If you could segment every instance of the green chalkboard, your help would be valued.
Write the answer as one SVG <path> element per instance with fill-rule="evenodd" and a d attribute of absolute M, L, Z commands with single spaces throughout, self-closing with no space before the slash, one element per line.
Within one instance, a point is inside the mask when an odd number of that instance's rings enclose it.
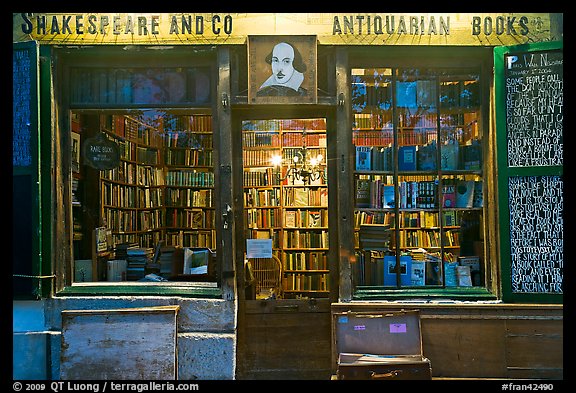
<path fill-rule="evenodd" d="M 503 300 L 510 302 L 562 303 L 564 267 L 563 234 L 564 203 L 563 152 L 564 148 L 563 135 L 563 42 L 547 42 L 494 48 L 496 125 L 498 180 L 500 248 Z"/>

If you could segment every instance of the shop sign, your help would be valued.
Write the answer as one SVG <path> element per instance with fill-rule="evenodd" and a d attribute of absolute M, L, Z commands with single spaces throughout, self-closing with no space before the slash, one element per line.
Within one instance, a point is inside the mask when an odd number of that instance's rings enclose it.
<path fill-rule="evenodd" d="M 103 133 L 99 133 L 99 134 L 86 140 L 83 146 L 83 154 L 85 163 L 93 168 L 100 170 L 108 170 L 113 169 L 119 166 L 120 158 L 120 152 L 117 144 L 106 137 Z"/>
<path fill-rule="evenodd" d="M 332 45 L 451 45 L 496 46 L 548 41 L 559 38 L 553 36 L 550 13 L 415 13 L 411 14 L 389 13 L 235 13 L 108 13 L 56 13 L 52 14 L 34 13 L 13 13 L 13 42 L 34 40 L 55 44 L 86 45 L 111 44 L 127 45 L 134 44 L 162 45 L 203 44 L 245 44 L 249 35 L 316 35 L 319 44 Z"/>

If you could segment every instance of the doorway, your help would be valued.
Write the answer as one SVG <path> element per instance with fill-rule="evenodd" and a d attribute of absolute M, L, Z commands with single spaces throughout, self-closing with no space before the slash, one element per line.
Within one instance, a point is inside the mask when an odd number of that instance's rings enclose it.
<path fill-rule="evenodd" d="M 242 224 L 237 223 L 237 233 L 242 233 L 238 248 L 242 250 L 243 267 L 239 287 L 242 293 L 239 297 L 237 379 L 330 379 L 331 340 L 330 307 L 334 269 L 331 265 L 330 204 L 330 160 L 328 122 L 326 116 L 301 116 L 287 118 L 244 119 L 238 122 L 242 144 L 242 188 Z"/>

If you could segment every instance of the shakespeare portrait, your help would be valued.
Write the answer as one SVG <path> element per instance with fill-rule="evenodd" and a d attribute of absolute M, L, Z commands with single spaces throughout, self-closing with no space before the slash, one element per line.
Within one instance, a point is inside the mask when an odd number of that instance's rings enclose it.
<path fill-rule="evenodd" d="M 316 36 L 278 36 L 274 37 L 262 36 L 254 36 L 249 43 L 249 98 L 252 103 L 313 103 L 316 99 Z"/>

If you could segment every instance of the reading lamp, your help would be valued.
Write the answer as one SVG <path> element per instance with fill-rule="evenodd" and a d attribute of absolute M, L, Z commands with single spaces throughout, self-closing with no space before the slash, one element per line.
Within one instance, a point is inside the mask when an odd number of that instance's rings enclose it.
<path fill-rule="evenodd" d="M 303 147 L 293 156 L 285 175 L 282 177 L 280 169 L 282 162 L 282 156 L 278 155 L 273 156 L 271 160 L 276 170 L 275 175 L 278 181 L 281 182 L 289 178 L 294 186 L 295 181 L 302 181 L 306 185 L 310 185 L 310 183 L 319 179 L 326 181 L 325 172 L 325 168 L 322 163 L 323 157 L 320 153 L 314 157 L 308 157 L 308 150 L 306 144 L 306 131 L 304 128 L 302 132 Z"/>

